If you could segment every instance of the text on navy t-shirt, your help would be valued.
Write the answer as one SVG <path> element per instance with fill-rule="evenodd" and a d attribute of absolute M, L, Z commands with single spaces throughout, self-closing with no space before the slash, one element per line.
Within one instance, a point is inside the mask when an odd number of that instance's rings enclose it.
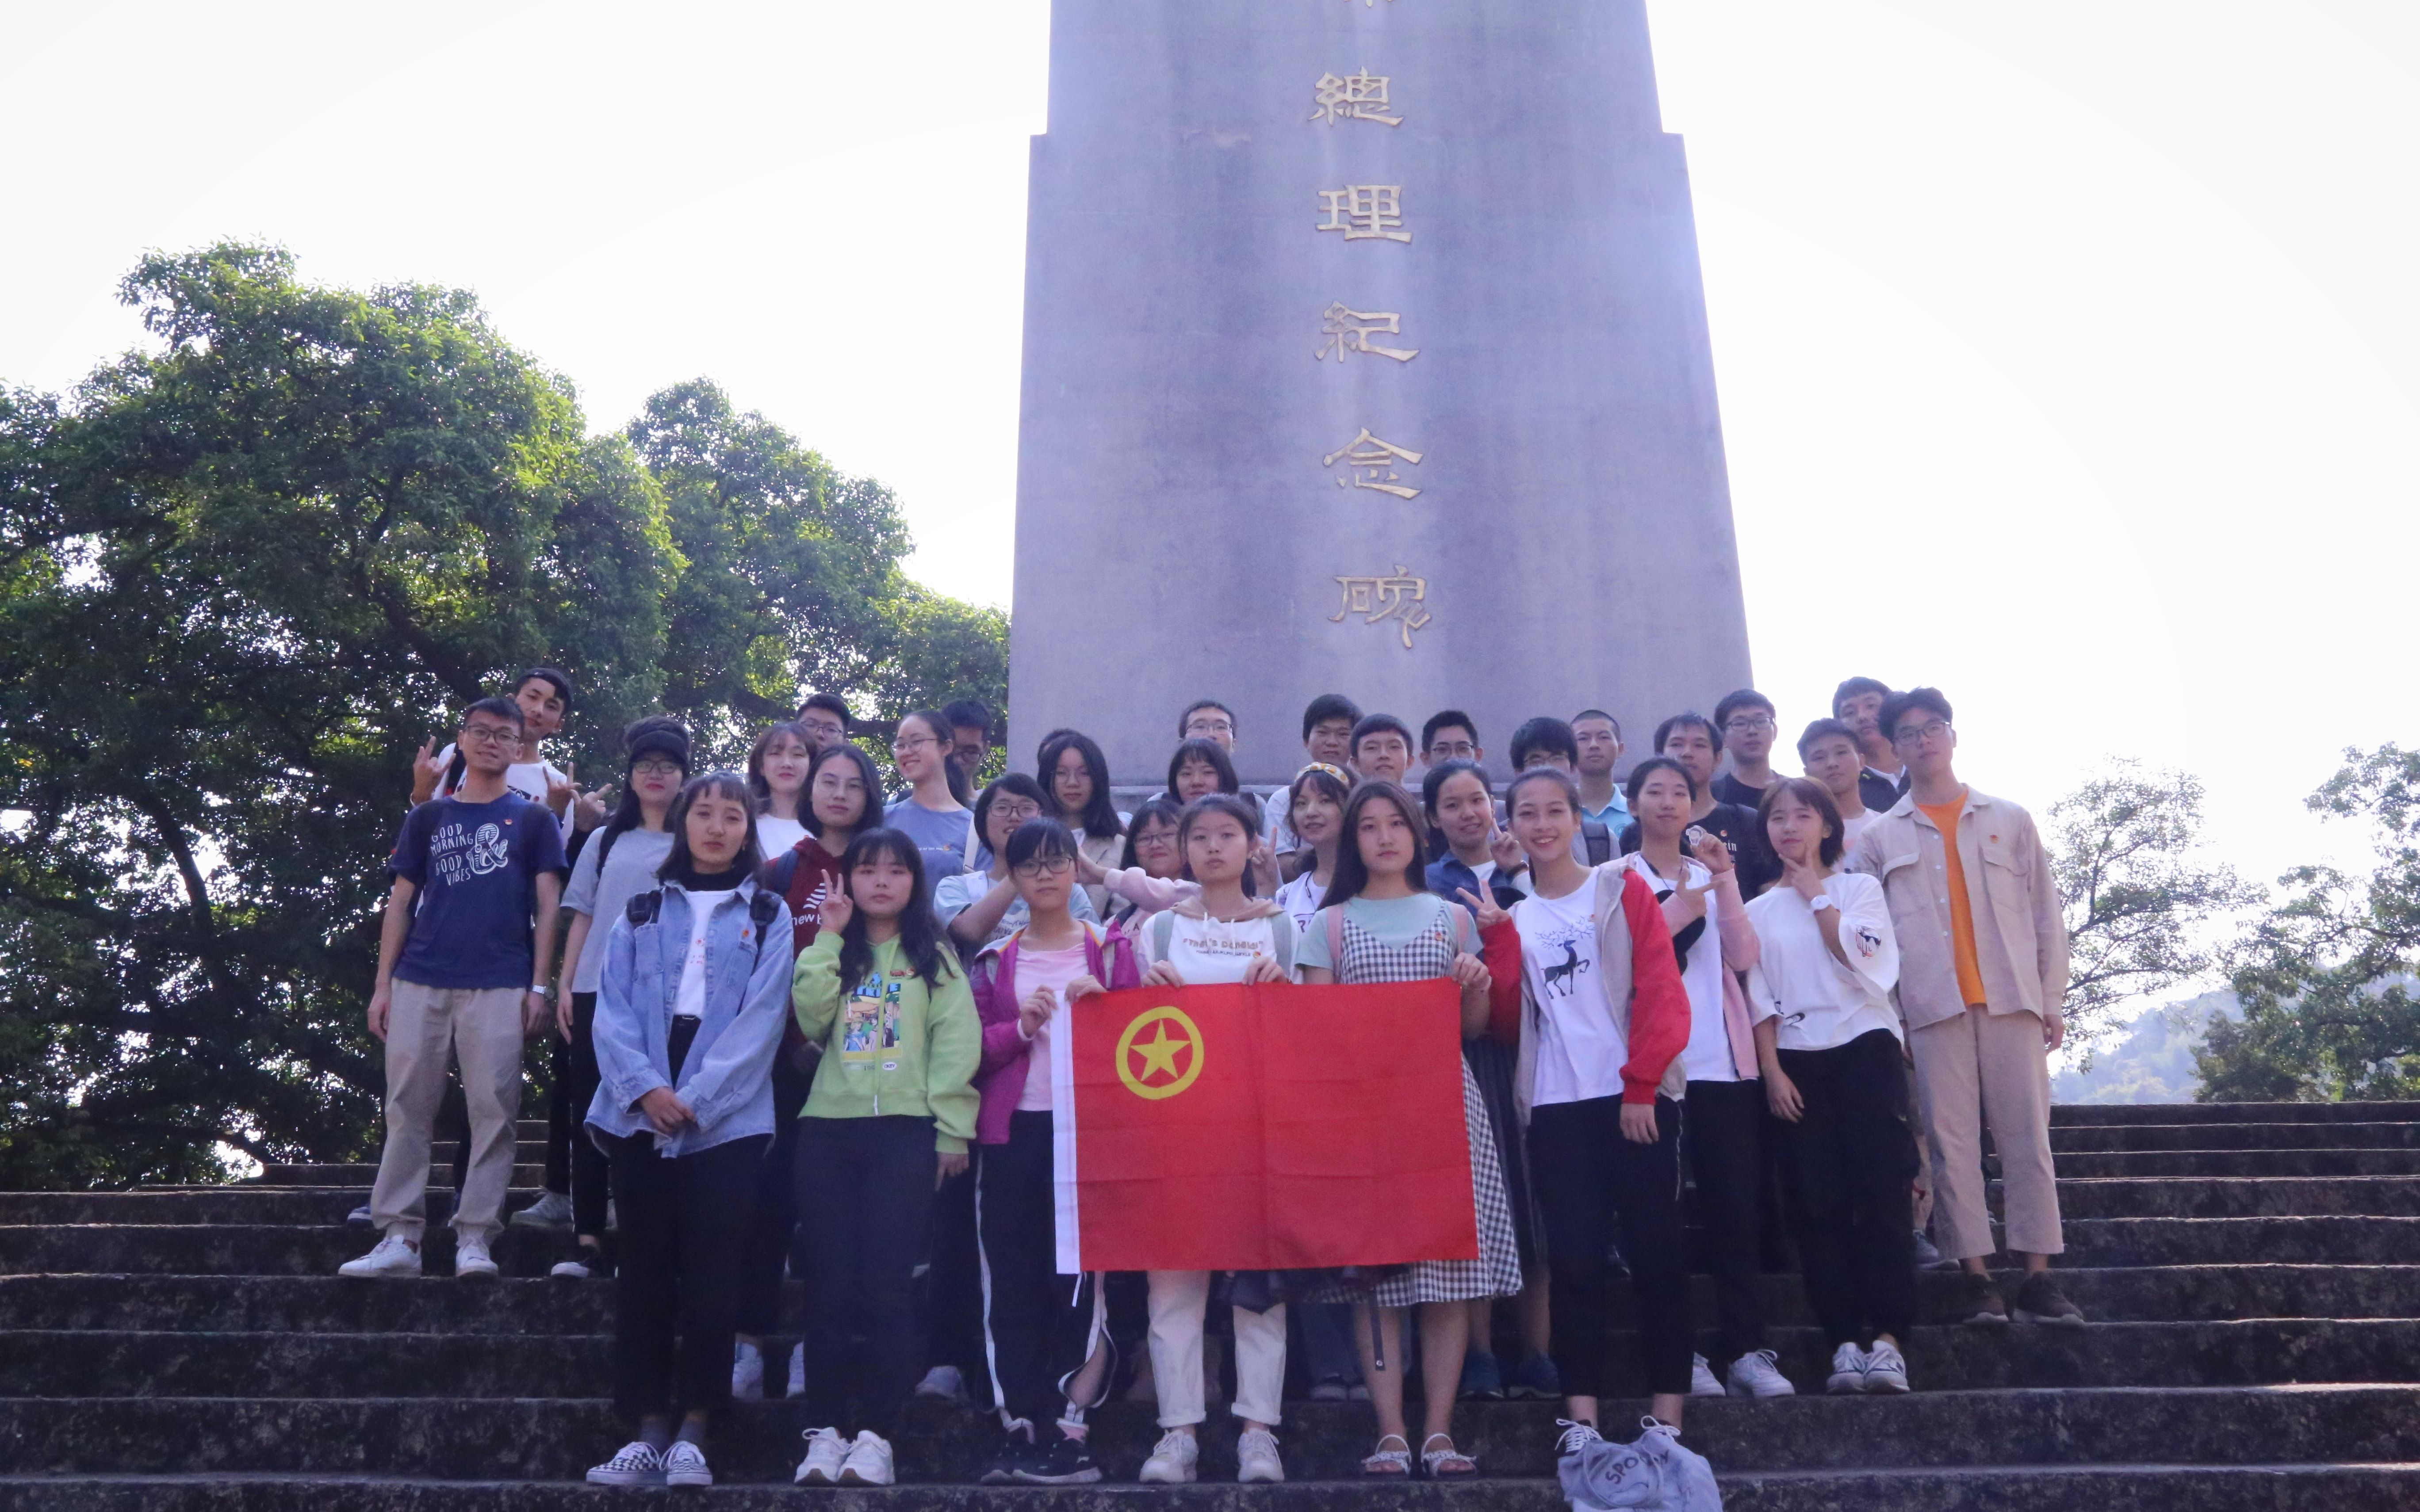
<path fill-rule="evenodd" d="M 388 869 L 418 888 L 411 932 L 394 974 L 399 979 L 434 988 L 474 989 L 530 985 L 534 980 L 535 878 L 566 870 L 564 846 L 553 816 L 544 806 L 509 793 L 489 803 L 473 803 L 447 796 L 421 804 L 407 817 Z"/>

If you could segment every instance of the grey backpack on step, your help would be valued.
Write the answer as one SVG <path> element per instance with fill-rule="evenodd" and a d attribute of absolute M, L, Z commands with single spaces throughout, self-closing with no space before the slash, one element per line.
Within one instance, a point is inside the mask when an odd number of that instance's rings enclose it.
<path fill-rule="evenodd" d="M 1638 1439 L 1626 1444 L 1598 1439 L 1559 1458 L 1560 1486 L 1575 1512 L 1720 1512 L 1722 1503 L 1710 1465 L 1703 1457 L 1679 1443 L 1676 1430 L 1649 1417 Z"/>

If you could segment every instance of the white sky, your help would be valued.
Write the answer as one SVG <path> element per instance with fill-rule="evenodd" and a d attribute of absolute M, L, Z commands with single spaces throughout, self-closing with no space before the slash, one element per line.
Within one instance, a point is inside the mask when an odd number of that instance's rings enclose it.
<path fill-rule="evenodd" d="M 1759 680 L 1794 729 L 1849 671 L 1943 685 L 1958 705 L 1969 778 L 2042 806 L 2108 752 L 2188 767 L 2210 782 L 2216 838 L 2256 875 L 2332 849 L 2299 808 L 2345 744 L 2419 738 L 2407 649 L 2420 380 L 2420 8 L 2404 0 L 1993 5 L 1652 2 L 1667 126 L 1687 135 Z M 1005 603 L 1014 486 L 1026 138 L 1044 125 L 1047 7 L 1043 0 L 799 0 L 759 6 L 493 5 L 14 6 L 0 13 L 0 124 L 17 144 L 0 213 L 0 381 L 59 389 L 140 335 L 112 290 L 140 252 L 240 235 L 281 241 L 321 281 L 425 281 L 474 287 L 505 334 L 577 382 L 593 426 L 618 425 L 654 388 L 703 373 L 852 471 L 894 486 L 923 544 L 912 567 L 945 592 Z"/>

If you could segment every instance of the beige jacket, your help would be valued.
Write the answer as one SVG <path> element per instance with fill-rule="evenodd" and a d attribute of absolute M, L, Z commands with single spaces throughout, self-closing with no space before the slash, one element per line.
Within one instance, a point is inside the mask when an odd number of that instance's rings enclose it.
<path fill-rule="evenodd" d="M 1969 786 L 1959 827 L 1960 855 L 1977 935 L 1977 953 L 1991 1013 L 2061 1011 L 2069 977 L 2069 943 L 2049 857 L 2031 816 L 2019 805 L 1984 795 Z M 1865 828 L 1846 867 L 1881 879 L 1901 954 L 1898 994 L 1903 1019 L 1912 1030 L 1956 1017 L 1966 1010 L 1957 980 L 1943 836 L 1909 794 Z"/>

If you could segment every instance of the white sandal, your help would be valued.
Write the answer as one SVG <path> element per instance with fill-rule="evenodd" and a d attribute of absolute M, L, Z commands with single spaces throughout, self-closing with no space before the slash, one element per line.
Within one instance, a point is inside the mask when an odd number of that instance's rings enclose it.
<path fill-rule="evenodd" d="M 1476 1459 L 1457 1450 L 1449 1435 L 1439 1433 L 1431 1435 L 1424 1441 L 1420 1457 L 1423 1471 L 1430 1478 L 1468 1476 L 1476 1473 Z M 1430 1448 L 1441 1441 L 1445 1444 L 1442 1449 Z"/>
<path fill-rule="evenodd" d="M 1398 1435 L 1388 1434 L 1381 1437 L 1374 1452 L 1361 1461 L 1361 1473 L 1371 1476 L 1408 1476 L 1410 1473 L 1411 1456 L 1407 1441 Z M 1390 1443 L 1400 1446 L 1391 1449 L 1387 1446 Z"/>

